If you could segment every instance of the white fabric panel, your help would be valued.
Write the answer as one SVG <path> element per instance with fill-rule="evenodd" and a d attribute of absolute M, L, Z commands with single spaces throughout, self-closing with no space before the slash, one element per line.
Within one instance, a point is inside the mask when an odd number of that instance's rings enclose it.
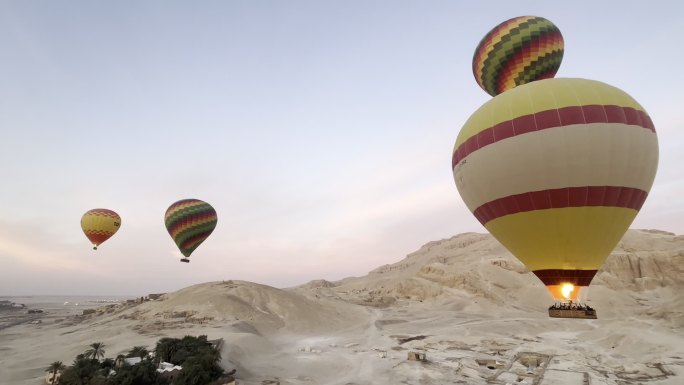
<path fill-rule="evenodd" d="M 637 188 L 648 192 L 653 182 L 658 160 L 658 146 L 656 133 L 642 127 L 617 123 L 593 123 L 552 128 L 511 137 L 484 147 L 470 154 L 454 168 L 454 177 L 458 189 L 464 201 L 471 211 L 488 202 L 508 196 L 527 192 L 569 187 L 598 186 L 616 186 Z"/>

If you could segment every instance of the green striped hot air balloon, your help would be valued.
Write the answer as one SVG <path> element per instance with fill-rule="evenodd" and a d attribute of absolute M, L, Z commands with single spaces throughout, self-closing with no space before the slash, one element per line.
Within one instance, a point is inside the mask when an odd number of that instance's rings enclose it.
<path fill-rule="evenodd" d="M 189 257 L 200 244 L 205 241 L 214 230 L 217 223 L 217 214 L 214 208 L 206 202 L 196 199 L 183 199 L 172 204 L 167 210 L 165 214 L 165 225 L 170 235 L 185 258 L 181 258 L 181 262 L 189 262 Z"/>
<path fill-rule="evenodd" d="M 554 77 L 560 66 L 564 51 L 564 41 L 560 31 L 551 21 L 538 16 L 520 16 L 505 21 L 495 27 L 481 40 L 474 53 L 472 64 L 473 73 L 478 84 L 490 95 L 495 96 L 517 86 L 540 80 Z"/>

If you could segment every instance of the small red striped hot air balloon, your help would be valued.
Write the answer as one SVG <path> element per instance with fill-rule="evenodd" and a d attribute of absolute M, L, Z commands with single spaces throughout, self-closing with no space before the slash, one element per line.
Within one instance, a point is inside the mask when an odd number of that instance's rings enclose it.
<path fill-rule="evenodd" d="M 93 245 L 93 249 L 96 250 L 99 245 L 107 240 L 117 232 L 121 225 L 121 218 L 117 213 L 111 210 L 102 208 L 98 208 L 87 211 L 81 218 L 81 227 L 86 236 L 91 242 Z"/>
<path fill-rule="evenodd" d="M 214 230 L 217 224 L 217 214 L 214 208 L 209 204 L 203 201 L 196 199 L 183 199 L 172 204 L 167 210 L 165 214 L 165 225 L 170 235 L 185 258 L 181 258 L 181 262 L 189 263 L 189 258 L 196 248 L 205 241 Z"/>
<path fill-rule="evenodd" d="M 597 271 L 622 237 L 643 205 L 655 178 L 658 161 L 658 142 L 653 122 L 642 106 L 626 93 L 612 86 L 594 80 L 554 78 L 541 80 L 518 86 L 498 95 L 479 108 L 467 121 L 458 135 L 452 156 L 452 169 L 457 188 L 466 205 L 484 227 L 543 282 L 555 300 L 577 300 L 581 288 L 589 285 Z"/>

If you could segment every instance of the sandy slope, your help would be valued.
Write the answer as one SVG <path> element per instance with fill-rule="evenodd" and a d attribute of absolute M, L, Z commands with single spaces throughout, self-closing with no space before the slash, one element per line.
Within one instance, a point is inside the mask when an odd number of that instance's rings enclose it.
<path fill-rule="evenodd" d="M 240 384 L 266 384 L 273 380 L 284 384 L 523 384 L 684 384 L 684 237 L 659 231 L 633 230 L 626 235 L 595 280 L 586 300 L 598 310 L 599 320 L 564 320 L 547 318 L 545 311 L 550 301 L 541 283 L 490 236 L 470 233 L 430 243 L 395 264 L 379 267 L 364 277 L 350 278 L 337 282 L 315 281 L 286 291 L 238 280 L 200 284 L 165 295 L 162 300 L 115 308 L 97 315 L 60 320 L 49 314 L 41 325 L 19 325 L 0 331 L 0 384 L 39 384 L 47 364 L 58 359 L 68 363 L 93 341 L 103 341 L 111 358 L 135 345 L 152 346 L 159 337 L 205 334 L 212 338 L 225 338 L 223 367 L 238 369 L 237 376 Z M 405 360 L 409 351 L 427 352 L 427 363 Z"/>

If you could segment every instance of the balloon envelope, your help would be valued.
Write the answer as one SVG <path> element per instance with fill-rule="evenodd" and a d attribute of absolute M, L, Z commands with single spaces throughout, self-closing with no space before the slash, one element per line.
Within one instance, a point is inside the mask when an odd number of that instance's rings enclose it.
<path fill-rule="evenodd" d="M 206 240 L 216 227 L 217 221 L 217 214 L 213 207 L 207 203 L 196 199 L 183 199 L 172 204 L 167 210 L 165 214 L 165 224 L 169 233 L 183 255 L 188 258 L 198 246 Z"/>
<path fill-rule="evenodd" d="M 560 66 L 564 51 L 564 41 L 559 29 L 549 20 L 534 16 L 521 16 L 506 21 L 496 26 L 481 40 L 474 53 L 472 64 L 473 73 L 477 82 L 488 94 L 495 96 L 516 86 L 543 79 L 554 77 Z"/>
<path fill-rule="evenodd" d="M 115 212 L 108 209 L 99 208 L 87 211 L 81 218 L 81 227 L 86 236 L 94 246 L 94 249 L 115 234 L 119 230 L 121 223 L 121 217 Z"/>
<path fill-rule="evenodd" d="M 459 192 L 467 206 L 492 235 L 539 277 L 556 299 L 563 299 L 563 285 L 588 286 L 597 271 L 631 224 L 645 200 L 654 180 L 658 161 L 658 145 L 654 125 L 645 110 L 632 98 L 621 90 L 600 82 L 582 79 L 547 79 L 520 86 L 499 95 L 487 102 L 470 117 L 458 135 L 452 158 L 453 175 Z"/>

